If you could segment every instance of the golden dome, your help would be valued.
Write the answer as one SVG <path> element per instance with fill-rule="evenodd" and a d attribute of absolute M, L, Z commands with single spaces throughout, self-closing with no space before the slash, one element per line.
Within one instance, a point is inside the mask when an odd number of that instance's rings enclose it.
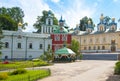
<path fill-rule="evenodd" d="M 21 24 L 19 21 L 18 26 L 22 26 L 22 22 Z"/>
<path fill-rule="evenodd" d="M 112 21 L 115 21 L 115 18 L 113 16 Z"/>
<path fill-rule="evenodd" d="M 79 24 L 76 24 L 76 27 L 79 27 Z"/>
<path fill-rule="evenodd" d="M 103 14 L 101 14 L 100 20 L 103 20 L 104 18 Z"/>
<path fill-rule="evenodd" d="M 91 21 L 89 19 L 88 24 L 91 24 Z"/>

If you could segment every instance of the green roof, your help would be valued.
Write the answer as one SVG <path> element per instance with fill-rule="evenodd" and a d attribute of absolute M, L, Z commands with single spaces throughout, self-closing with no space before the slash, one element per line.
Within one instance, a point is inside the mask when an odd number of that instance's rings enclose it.
<path fill-rule="evenodd" d="M 68 30 L 64 27 L 63 26 L 61 31 L 61 27 L 56 25 L 54 25 L 53 28 L 53 33 L 68 33 Z"/>
<path fill-rule="evenodd" d="M 56 51 L 55 52 L 56 55 L 60 54 L 64 54 L 68 55 L 70 54 L 74 54 L 76 53 L 71 50 L 71 49 L 64 47 L 60 49 L 59 49 Z"/>

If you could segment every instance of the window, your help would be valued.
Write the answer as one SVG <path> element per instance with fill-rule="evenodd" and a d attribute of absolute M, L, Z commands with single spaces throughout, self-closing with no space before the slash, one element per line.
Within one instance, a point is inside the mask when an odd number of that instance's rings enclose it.
<path fill-rule="evenodd" d="M 7 42 L 5 42 L 5 48 L 9 48 L 9 43 Z"/>
<path fill-rule="evenodd" d="M 111 30 L 115 30 L 115 26 L 113 25 L 112 24 Z"/>
<path fill-rule="evenodd" d="M 85 48 L 84 46 L 84 50 L 87 50 L 86 46 Z"/>
<path fill-rule="evenodd" d="M 67 36 L 66 35 L 62 35 L 62 41 L 67 41 Z"/>
<path fill-rule="evenodd" d="M 100 50 L 100 46 L 98 46 L 98 50 Z"/>
<path fill-rule="evenodd" d="M 111 40 L 111 44 L 115 44 L 115 40 L 113 40 L 115 39 Z"/>
<path fill-rule="evenodd" d="M 48 25 L 51 25 L 51 19 L 48 19 Z"/>
<path fill-rule="evenodd" d="M 16 47 L 21 48 L 21 43 L 18 43 L 18 46 Z"/>
<path fill-rule="evenodd" d="M 91 47 L 89 45 L 89 50 L 91 50 Z"/>
<path fill-rule="evenodd" d="M 96 50 L 96 46 L 95 45 L 93 49 Z"/>
<path fill-rule="evenodd" d="M 102 46 L 102 50 L 105 50 L 105 46 Z"/>
<path fill-rule="evenodd" d="M 100 31 L 103 31 L 104 30 L 102 25 L 101 27 L 100 25 Z"/>
<path fill-rule="evenodd" d="M 32 49 L 32 43 L 29 43 L 29 49 Z"/>
<path fill-rule="evenodd" d="M 55 41 L 60 41 L 60 35 L 55 35 Z"/>
<path fill-rule="evenodd" d="M 42 49 L 43 47 L 43 45 L 41 43 L 39 48 Z"/>

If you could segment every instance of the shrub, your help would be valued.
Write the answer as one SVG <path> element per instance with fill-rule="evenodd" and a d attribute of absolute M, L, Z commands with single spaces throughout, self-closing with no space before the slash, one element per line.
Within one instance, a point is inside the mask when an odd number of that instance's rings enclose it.
<path fill-rule="evenodd" d="M 114 73 L 120 75 L 120 61 L 115 64 L 115 68 Z"/>
<path fill-rule="evenodd" d="M 6 73 L 0 73 L 0 80 L 4 80 L 8 78 L 8 74 Z"/>
<path fill-rule="evenodd" d="M 23 74 L 27 72 L 27 70 L 22 68 L 18 68 L 20 69 L 15 70 L 9 74 L 12 75 Z"/>

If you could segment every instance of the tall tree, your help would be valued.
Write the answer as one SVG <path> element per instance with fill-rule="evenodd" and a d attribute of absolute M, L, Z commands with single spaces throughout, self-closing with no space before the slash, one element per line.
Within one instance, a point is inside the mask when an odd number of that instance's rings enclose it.
<path fill-rule="evenodd" d="M 79 50 L 80 46 L 79 42 L 77 40 L 73 39 L 71 43 L 71 47 L 70 47 L 76 54 L 77 57 L 80 53 Z"/>
<path fill-rule="evenodd" d="M 91 21 L 91 23 L 94 27 L 95 26 L 93 22 L 92 18 L 89 18 L 87 16 L 83 17 L 80 21 L 80 23 L 79 27 L 81 31 L 86 31 L 86 28 L 88 24 L 88 21 Z"/>
<path fill-rule="evenodd" d="M 33 24 L 35 25 L 33 25 L 35 29 L 38 29 L 41 33 L 41 28 L 42 24 L 45 24 L 46 17 L 48 16 L 48 12 L 50 12 L 45 10 L 42 12 L 42 16 L 38 16 L 37 19 L 37 21 Z M 54 16 L 53 12 L 51 12 L 53 17 L 53 23 L 54 25 L 58 25 L 58 21 L 56 17 Z"/>
<path fill-rule="evenodd" d="M 24 30 L 26 25 L 27 27 L 27 23 L 24 23 L 23 19 L 24 17 L 24 13 L 21 8 L 17 7 L 8 8 L 2 7 L 0 9 L 0 15 L 5 16 L 7 16 L 11 18 L 10 20 L 14 21 L 16 24 L 17 22 L 16 27 L 17 29 L 17 25 L 20 21 L 23 25 L 22 27 Z M 7 21 L 2 21 L 3 23 Z M 8 28 L 7 30 L 9 30 Z M 15 28 L 14 30 L 16 30 Z M 11 24 L 12 24 L 12 23 L 11 22 Z M 4 23 L 4 25 L 5 25 L 5 24 Z"/>
<path fill-rule="evenodd" d="M 1 24 L 0 22 L 0 28 L 4 30 L 17 30 L 17 26 L 16 28 L 17 24 L 10 16 L 6 15 L 0 15 L 0 20 Z"/>

